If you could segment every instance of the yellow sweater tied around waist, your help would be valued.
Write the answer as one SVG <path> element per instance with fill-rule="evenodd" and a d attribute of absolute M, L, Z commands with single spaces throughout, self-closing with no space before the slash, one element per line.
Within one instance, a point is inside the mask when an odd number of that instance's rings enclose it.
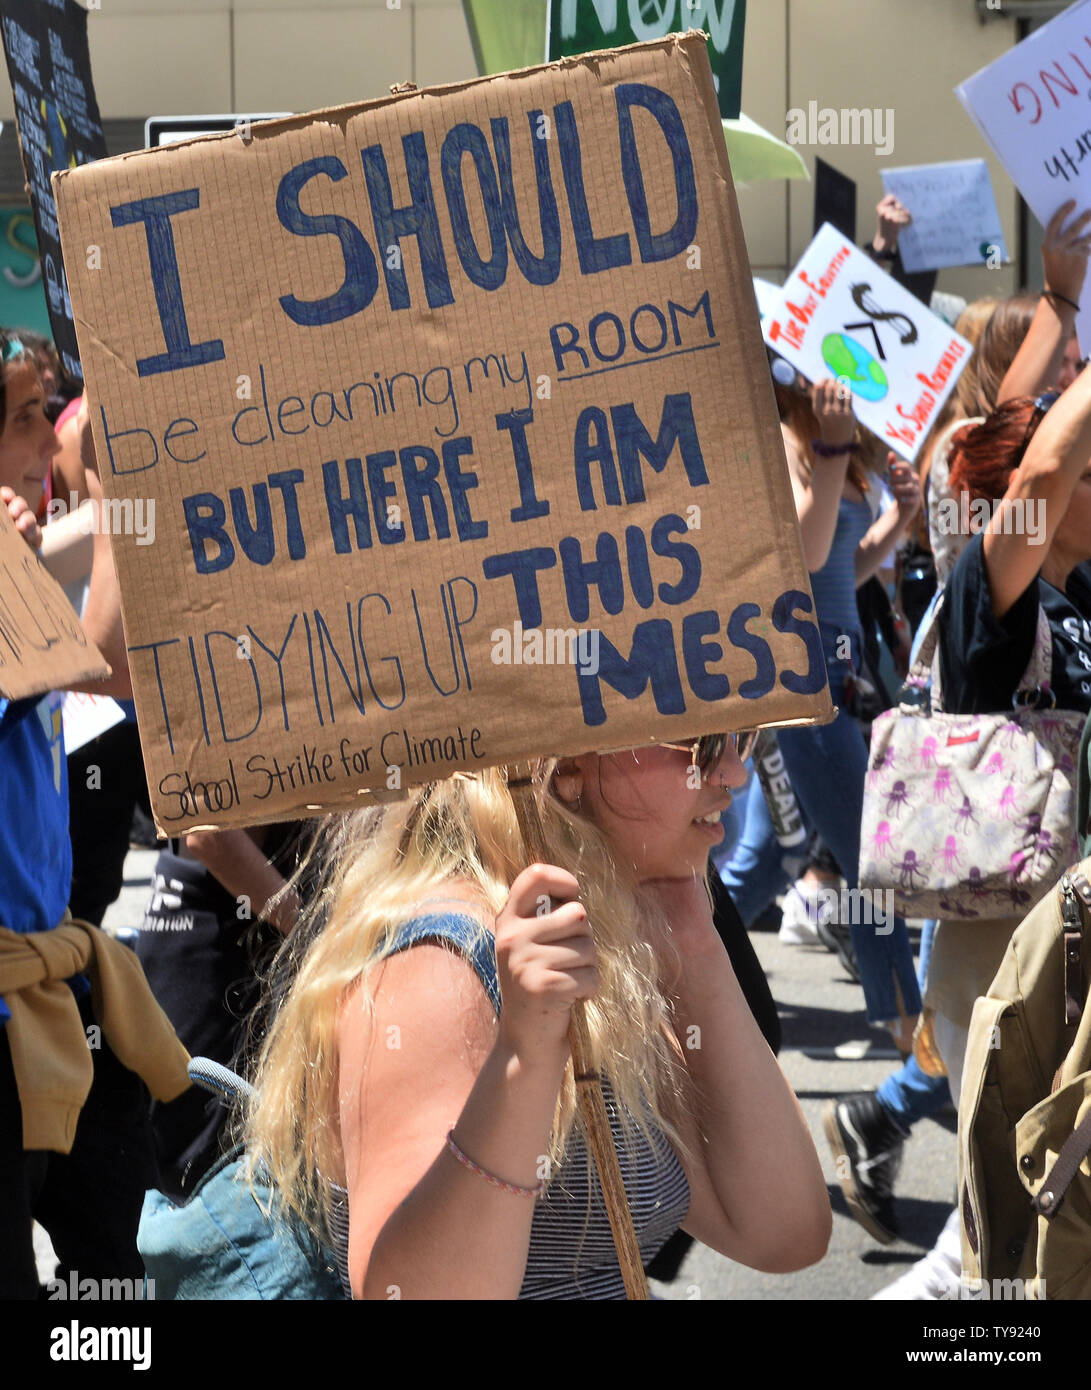
<path fill-rule="evenodd" d="M 90 924 L 68 917 L 53 930 L 20 934 L 0 926 L 0 993 L 11 1014 L 6 1029 L 22 1113 L 23 1149 L 71 1152 L 79 1116 L 93 1082 L 93 1062 L 77 1000 L 66 980 L 82 972 L 90 977 L 92 1007 L 107 1042 L 122 1064 L 139 1075 L 157 1101 L 173 1101 L 191 1085 L 186 1069 L 190 1057 L 152 993 L 138 959 L 130 949 Z"/>

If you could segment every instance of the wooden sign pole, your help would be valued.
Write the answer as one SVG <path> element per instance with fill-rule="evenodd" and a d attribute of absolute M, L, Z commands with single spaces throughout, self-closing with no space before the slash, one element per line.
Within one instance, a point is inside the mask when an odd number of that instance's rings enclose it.
<path fill-rule="evenodd" d="M 599 1073 L 594 1069 L 584 1001 L 577 1001 L 572 1008 L 569 1034 L 577 1092 L 588 1140 L 597 1170 L 628 1299 L 635 1301 L 648 1301 L 649 1292 L 604 1100 Z M 507 768 L 508 784 L 528 861 L 549 862 L 530 768 L 522 764 Z"/>

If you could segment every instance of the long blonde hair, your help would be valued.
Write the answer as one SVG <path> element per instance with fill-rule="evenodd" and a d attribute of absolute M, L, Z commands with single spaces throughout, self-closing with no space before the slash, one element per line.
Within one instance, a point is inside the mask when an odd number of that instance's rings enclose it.
<path fill-rule="evenodd" d="M 394 931 L 438 885 L 457 877 L 476 885 L 487 913 L 494 918 L 506 901 L 512 881 L 527 866 L 510 793 L 499 769 L 430 784 L 411 793 L 405 802 L 355 813 L 336 822 L 326 845 L 327 882 L 318 895 L 317 912 L 327 911 L 320 930 L 298 929 L 281 953 L 279 1006 L 262 1047 L 246 1122 L 247 1147 L 270 1174 L 284 1209 L 324 1237 L 332 1176 L 342 1163 L 336 1118 L 338 1111 L 338 1022 L 343 1002 L 359 982 L 362 1008 L 374 1007 L 366 977 L 389 952 Z M 535 780 L 548 860 L 576 876 L 595 936 L 600 985 L 586 1007 L 595 1065 L 612 1082 L 625 1132 L 657 1125 L 684 1151 L 677 1120 L 687 1100 L 688 1074 L 667 1035 L 670 1011 L 660 984 L 663 961 L 647 938 L 664 921 L 631 872 L 615 862 L 608 841 L 588 818 L 565 805 L 550 787 L 556 760 L 540 760 L 535 766 Z M 551 1161 L 560 1163 L 574 1123 L 580 1123 L 570 1062 L 559 1096 L 551 1139 Z"/>

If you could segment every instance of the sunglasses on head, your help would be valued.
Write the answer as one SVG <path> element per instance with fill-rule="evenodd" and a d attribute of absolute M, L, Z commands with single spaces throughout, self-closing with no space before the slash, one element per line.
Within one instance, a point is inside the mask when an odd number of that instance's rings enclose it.
<path fill-rule="evenodd" d="M 19 338 L 0 330 L 0 361 L 6 364 L 25 354 L 25 347 Z"/>
<path fill-rule="evenodd" d="M 744 762 L 751 753 L 756 736 L 756 731 L 745 731 L 738 734 L 715 734 L 702 736 L 679 743 L 660 743 L 660 747 L 689 754 L 691 763 L 702 772 L 706 772 L 721 760 L 729 746 L 733 746 L 740 760 Z"/>
<path fill-rule="evenodd" d="M 1062 393 L 1057 390 L 1049 390 L 1041 394 L 1035 399 L 1032 413 L 1028 420 L 1021 448 L 1021 457 L 1026 451 L 1032 437 L 1044 416 L 1059 398 Z"/>

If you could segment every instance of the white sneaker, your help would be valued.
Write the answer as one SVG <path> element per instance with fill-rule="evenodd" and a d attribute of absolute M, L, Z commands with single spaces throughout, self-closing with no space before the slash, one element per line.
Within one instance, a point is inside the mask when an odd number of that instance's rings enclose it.
<path fill-rule="evenodd" d="M 777 937 L 782 943 L 796 945 L 821 945 L 816 925 L 820 905 L 815 892 L 807 892 L 811 885 L 800 879 L 788 889 L 783 902 L 782 921 Z"/>
<path fill-rule="evenodd" d="M 956 1207 L 951 1213 L 932 1250 L 898 1279 L 872 1296 L 872 1301 L 896 1300 L 911 1301 L 928 1301 L 960 1298 L 961 1246 L 959 1213 Z"/>

